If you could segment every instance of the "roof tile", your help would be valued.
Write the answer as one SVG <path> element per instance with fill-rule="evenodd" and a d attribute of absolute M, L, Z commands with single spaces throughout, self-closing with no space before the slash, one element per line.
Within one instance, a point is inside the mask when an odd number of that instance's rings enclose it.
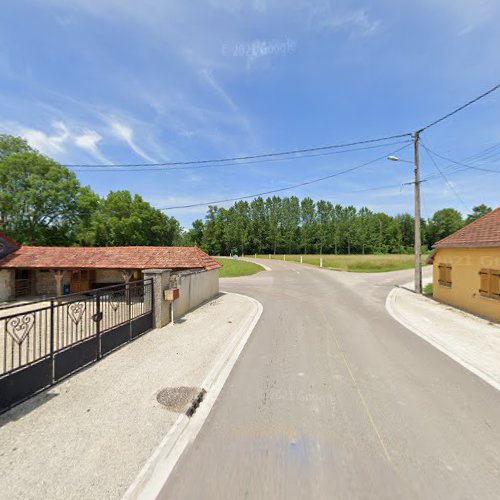
<path fill-rule="evenodd" d="M 433 248 L 460 247 L 472 247 L 495 246 L 500 246 L 500 206 L 488 214 L 446 237 L 435 244 Z"/>
<path fill-rule="evenodd" d="M 69 269 L 150 269 L 154 268 L 165 269 L 200 269 L 213 270 L 221 267 L 219 263 L 200 249 L 196 247 L 56 247 L 23 246 L 0 260 L 0 268 Z"/>

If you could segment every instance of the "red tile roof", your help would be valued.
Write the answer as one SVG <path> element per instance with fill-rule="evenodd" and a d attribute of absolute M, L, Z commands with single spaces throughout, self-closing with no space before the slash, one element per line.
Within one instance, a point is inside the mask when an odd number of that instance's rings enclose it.
<path fill-rule="evenodd" d="M 0 268 L 66 269 L 156 269 L 201 269 L 212 270 L 222 267 L 217 261 L 197 247 L 50 247 L 22 246 L 17 250 L 1 259 L 0 260 Z"/>
<path fill-rule="evenodd" d="M 437 242 L 433 248 L 460 247 L 469 247 L 500 246 L 500 206 L 488 214 L 452 234 Z"/>

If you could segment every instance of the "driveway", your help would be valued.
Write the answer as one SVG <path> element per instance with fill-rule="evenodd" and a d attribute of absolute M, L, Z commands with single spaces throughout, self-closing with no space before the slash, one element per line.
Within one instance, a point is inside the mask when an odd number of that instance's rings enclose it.
<path fill-rule="evenodd" d="M 263 304 L 264 312 L 196 440 L 182 455 L 160 495 L 163 499 L 316 498 L 469 498 L 488 499 L 498 498 L 500 479 L 500 397 L 498 391 L 394 320 L 385 309 L 385 300 L 393 285 L 406 283 L 412 278 L 412 271 L 376 274 L 337 273 L 284 262 L 265 260 L 272 270 L 248 277 L 223 280 L 222 289 L 252 296 Z"/>

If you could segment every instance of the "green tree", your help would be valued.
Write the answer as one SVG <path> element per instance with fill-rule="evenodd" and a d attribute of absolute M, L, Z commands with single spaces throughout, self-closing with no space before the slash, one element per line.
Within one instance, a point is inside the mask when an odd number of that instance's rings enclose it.
<path fill-rule="evenodd" d="M 328 201 L 320 200 L 317 204 L 317 222 L 318 238 L 319 252 L 321 256 L 325 248 L 331 244 L 332 240 L 332 236 L 330 230 L 331 226 L 331 222 L 333 207 L 332 203 Z"/>
<path fill-rule="evenodd" d="M 361 253 L 364 255 L 367 248 L 370 248 L 372 239 L 372 229 L 371 220 L 373 215 L 371 211 L 366 207 L 362 207 L 358 213 L 358 220 L 356 226 L 357 233 L 356 236 L 356 240 L 361 249 Z"/>
<path fill-rule="evenodd" d="M 313 239 L 317 231 L 316 222 L 315 203 L 311 198 L 307 197 L 300 202 L 300 211 L 302 246 L 306 255 L 308 253 L 308 249 L 312 249 L 313 245 Z"/>
<path fill-rule="evenodd" d="M 250 203 L 250 239 L 252 246 L 252 250 L 257 253 L 261 254 L 264 246 L 268 237 L 269 229 L 268 218 L 266 212 L 266 208 L 265 203 L 262 197 L 258 197 Z"/>
<path fill-rule="evenodd" d="M 393 220 L 399 225 L 401 236 L 401 251 L 404 253 L 411 252 L 414 247 L 414 236 L 415 232 L 414 223 L 414 217 L 409 214 L 405 213 L 405 214 L 396 215 Z"/>
<path fill-rule="evenodd" d="M 195 246 L 193 245 L 201 246 L 202 244 L 205 229 L 205 225 L 201 219 L 197 219 L 192 223 L 192 227 L 185 233 L 183 243 L 186 246 Z"/>
<path fill-rule="evenodd" d="M 220 216 L 218 206 L 209 206 L 205 221 L 205 229 L 202 242 L 202 249 L 211 255 L 219 255 L 223 254 L 224 226 Z"/>
<path fill-rule="evenodd" d="M 267 198 L 265 203 L 266 207 L 267 221 L 269 228 L 269 246 L 272 252 L 276 254 L 280 241 L 282 238 L 283 225 L 282 210 L 282 201 L 280 197 L 274 196 L 271 198 Z"/>
<path fill-rule="evenodd" d="M 24 244 L 39 245 L 70 245 L 75 243 L 73 229 L 79 220 L 79 196 L 83 193 L 74 173 L 30 148 L 25 141 L 19 138 L 2 135 L 0 139 L 0 220 L 2 230 L 14 239 Z"/>
<path fill-rule="evenodd" d="M 428 221 L 427 242 L 429 248 L 435 243 L 440 240 L 463 227 L 464 223 L 460 212 L 452 208 L 445 208 L 435 212 L 432 218 Z"/>
<path fill-rule="evenodd" d="M 467 224 L 471 223 L 487 214 L 492 211 L 492 208 L 485 205 L 486 204 L 482 204 L 472 208 L 472 213 L 468 215 L 465 222 Z"/>
<path fill-rule="evenodd" d="M 173 218 L 169 217 L 143 200 L 139 195 L 132 196 L 129 191 L 124 191 L 109 192 L 106 198 L 102 199 L 99 205 L 99 209 L 93 220 L 93 237 L 96 244 L 102 246 L 170 246 L 180 238 L 180 224 Z"/>
<path fill-rule="evenodd" d="M 296 252 L 300 219 L 300 204 L 299 199 L 295 196 L 283 198 L 282 209 L 283 231 L 283 236 L 285 244 L 285 251 L 291 254 Z"/>

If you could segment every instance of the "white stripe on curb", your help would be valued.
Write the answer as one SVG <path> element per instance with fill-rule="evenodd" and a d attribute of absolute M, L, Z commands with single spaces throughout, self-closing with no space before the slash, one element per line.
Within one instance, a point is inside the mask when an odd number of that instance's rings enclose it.
<path fill-rule="evenodd" d="M 195 439 L 208 416 L 229 375 L 259 319 L 263 311 L 263 305 L 252 297 L 244 296 L 252 302 L 254 311 L 241 327 L 211 370 L 201 386 L 207 393 L 195 414 L 190 418 L 185 415 L 181 415 L 145 464 L 122 498 L 124 500 L 151 500 L 156 499 L 183 452 Z"/>

